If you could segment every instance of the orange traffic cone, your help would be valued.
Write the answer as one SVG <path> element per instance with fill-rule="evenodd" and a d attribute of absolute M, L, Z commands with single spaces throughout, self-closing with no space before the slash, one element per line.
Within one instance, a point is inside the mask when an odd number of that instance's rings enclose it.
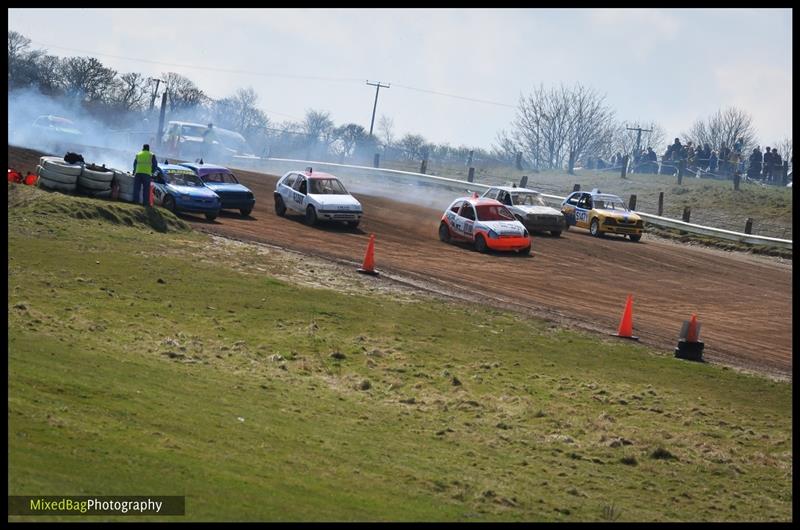
<path fill-rule="evenodd" d="M 686 342 L 698 342 L 698 327 L 696 314 L 692 314 L 689 322 L 686 337 Z"/>
<path fill-rule="evenodd" d="M 380 273 L 374 270 L 374 245 L 375 235 L 371 234 L 364 260 L 361 268 L 357 269 L 357 272 L 376 276 Z"/>
<path fill-rule="evenodd" d="M 148 203 L 151 208 L 154 204 L 154 191 L 155 187 L 153 183 L 151 182 L 149 190 L 149 196 Z"/>
<path fill-rule="evenodd" d="M 704 343 L 699 340 L 700 325 L 697 321 L 696 315 L 692 314 L 689 321 L 684 321 L 680 335 L 678 345 L 675 349 L 675 357 L 694 361 L 703 362 L 703 357 Z"/>
<path fill-rule="evenodd" d="M 632 306 L 633 300 L 632 295 L 628 295 L 626 304 L 620 324 L 616 336 L 629 339 L 638 340 L 639 338 L 632 335 L 633 331 L 632 318 Z"/>

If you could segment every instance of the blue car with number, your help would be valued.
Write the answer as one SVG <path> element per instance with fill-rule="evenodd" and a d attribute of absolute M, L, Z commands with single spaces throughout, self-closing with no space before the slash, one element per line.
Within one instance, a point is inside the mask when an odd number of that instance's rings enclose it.
<path fill-rule="evenodd" d="M 255 203 L 254 194 L 245 186 L 240 183 L 230 169 L 221 166 L 199 163 L 181 163 L 180 165 L 190 169 L 201 179 L 204 185 L 219 195 L 221 202 L 221 209 L 238 209 L 243 217 L 248 217 L 252 211 Z"/>
<path fill-rule="evenodd" d="M 220 197 L 212 190 L 205 186 L 201 179 L 191 170 L 181 165 L 169 164 L 160 164 L 153 179 L 154 187 L 154 203 L 163 206 L 174 213 L 182 212 L 203 213 L 208 220 L 213 220 L 218 216 L 221 205 Z"/>

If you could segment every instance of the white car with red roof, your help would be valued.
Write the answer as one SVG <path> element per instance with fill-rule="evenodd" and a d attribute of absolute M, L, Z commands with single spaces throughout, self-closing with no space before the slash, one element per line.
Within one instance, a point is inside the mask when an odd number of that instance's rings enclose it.
<path fill-rule="evenodd" d="M 503 204 L 496 200 L 476 196 L 470 197 L 462 197 L 452 202 L 442 216 L 439 229 L 439 238 L 445 242 L 457 241 L 471 243 L 480 252 L 486 252 L 492 250 L 514 251 L 518 253 L 528 255 L 531 250 L 531 240 L 527 230 Z"/>
<path fill-rule="evenodd" d="M 276 215 L 282 217 L 288 212 L 300 213 L 304 216 L 306 224 L 311 226 L 320 221 L 336 221 L 343 222 L 353 228 L 357 227 L 363 214 L 363 208 L 359 201 L 348 192 L 342 183 L 336 176 L 326 173 L 314 172 L 312 168 L 308 168 L 304 171 L 289 171 L 278 180 L 274 194 Z"/>

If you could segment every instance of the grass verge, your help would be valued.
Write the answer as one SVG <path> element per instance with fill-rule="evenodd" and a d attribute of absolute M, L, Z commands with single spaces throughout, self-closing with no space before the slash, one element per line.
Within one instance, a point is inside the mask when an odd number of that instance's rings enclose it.
<path fill-rule="evenodd" d="M 156 209 L 167 231 L 155 231 L 136 205 L 115 205 L 115 217 L 86 215 L 110 204 L 9 185 L 9 294 L 8 485 L 10 494 L 187 495 L 187 520 L 459 521 L 480 520 L 590 521 L 792 520 L 791 385 L 716 367 L 685 362 L 639 345 L 568 331 L 515 314 L 413 297 L 374 293 L 370 295 L 299 286 L 263 273 L 283 258 L 235 249 L 213 253 L 211 238 L 184 230 L 167 211 Z"/>

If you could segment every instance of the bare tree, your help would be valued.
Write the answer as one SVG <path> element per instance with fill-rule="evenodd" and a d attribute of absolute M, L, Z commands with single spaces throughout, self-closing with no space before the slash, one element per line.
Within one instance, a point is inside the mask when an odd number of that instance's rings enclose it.
<path fill-rule="evenodd" d="M 306 133 L 315 141 L 320 141 L 327 147 L 332 140 L 332 133 L 335 125 L 330 117 L 330 112 L 312 109 L 307 111 L 303 124 Z"/>
<path fill-rule="evenodd" d="M 197 87 L 194 82 L 182 75 L 174 72 L 162 73 L 161 77 L 164 81 L 168 97 L 169 110 L 172 112 L 197 108 L 210 100 L 202 90 Z"/>
<path fill-rule="evenodd" d="M 78 96 L 88 102 L 102 101 L 108 94 L 115 81 L 116 71 L 105 66 L 94 57 L 69 57 L 60 64 L 61 81 L 67 94 Z"/>
<path fill-rule="evenodd" d="M 772 145 L 777 149 L 783 160 L 788 160 L 790 164 L 792 163 L 793 151 L 792 139 L 785 136 L 782 140 L 774 142 Z"/>
<path fill-rule="evenodd" d="M 352 157 L 358 147 L 366 143 L 369 137 L 368 133 L 364 127 L 358 124 L 350 123 L 334 129 L 332 135 L 335 139 L 332 145 L 335 153 L 342 159 Z"/>
<path fill-rule="evenodd" d="M 427 141 L 423 136 L 416 134 L 407 134 L 398 142 L 398 146 L 401 150 L 405 158 L 409 160 L 419 160 L 424 159 L 430 150 Z"/>
<path fill-rule="evenodd" d="M 394 121 L 392 118 L 382 115 L 379 119 L 378 126 L 378 130 L 383 141 L 385 146 L 390 147 L 394 142 L 395 137 L 394 134 Z"/>
<path fill-rule="evenodd" d="M 568 103 L 567 107 L 568 125 L 567 133 L 568 173 L 573 174 L 576 161 L 587 151 L 592 152 L 611 141 L 611 134 L 614 124 L 614 113 L 604 102 L 605 98 L 590 88 L 577 84 L 575 88 L 565 93 Z"/>
<path fill-rule="evenodd" d="M 687 141 L 691 141 L 698 145 L 703 145 L 707 143 L 715 150 L 719 150 L 723 146 L 732 147 L 739 139 L 743 139 L 743 152 L 748 152 L 756 145 L 755 136 L 755 130 L 751 115 L 745 111 L 734 107 L 730 107 L 723 110 L 719 110 L 707 119 L 698 119 L 692 126 L 688 132 L 683 134 Z"/>
<path fill-rule="evenodd" d="M 113 84 L 111 93 L 108 99 L 110 104 L 114 109 L 126 112 L 143 109 L 147 100 L 147 80 L 142 74 L 136 73 L 127 73 L 119 76 Z"/>

